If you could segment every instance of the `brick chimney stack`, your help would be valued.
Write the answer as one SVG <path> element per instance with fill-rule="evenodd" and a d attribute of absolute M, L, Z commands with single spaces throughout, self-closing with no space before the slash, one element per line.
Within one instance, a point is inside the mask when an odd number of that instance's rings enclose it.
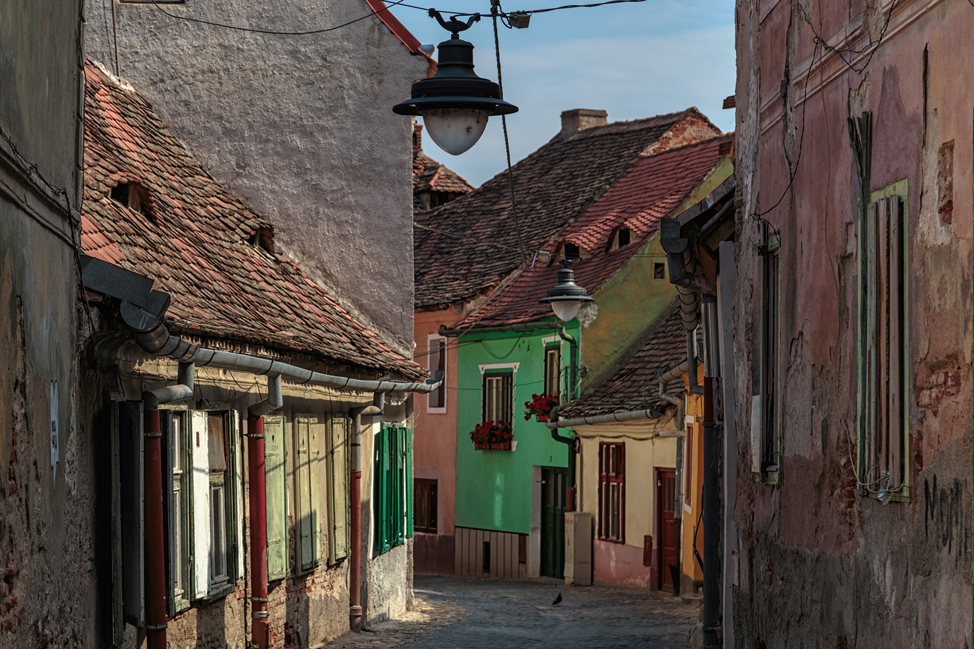
<path fill-rule="evenodd" d="M 562 128 L 559 135 L 564 136 L 569 136 L 579 131 L 607 124 L 607 112 L 603 110 L 585 109 L 574 109 L 562 112 L 561 117 Z"/>
<path fill-rule="evenodd" d="M 412 142 L 413 146 L 413 154 L 417 153 L 422 152 L 422 134 L 423 126 L 414 122 L 413 127 L 413 138 Z"/>

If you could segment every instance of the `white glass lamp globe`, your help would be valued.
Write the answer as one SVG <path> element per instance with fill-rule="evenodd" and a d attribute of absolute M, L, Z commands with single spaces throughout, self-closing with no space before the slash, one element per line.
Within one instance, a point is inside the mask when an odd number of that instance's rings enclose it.
<path fill-rule="evenodd" d="M 427 132 L 432 140 L 443 150 L 452 155 L 460 155 L 474 146 L 483 134 L 487 124 L 489 114 L 485 111 L 456 108 L 442 108 L 438 109 L 428 109 L 421 112 Z"/>
<path fill-rule="evenodd" d="M 568 322 L 575 318 L 580 309 L 582 302 L 574 300 L 569 300 L 565 301 L 551 301 L 550 305 L 555 315 L 563 322 Z"/>

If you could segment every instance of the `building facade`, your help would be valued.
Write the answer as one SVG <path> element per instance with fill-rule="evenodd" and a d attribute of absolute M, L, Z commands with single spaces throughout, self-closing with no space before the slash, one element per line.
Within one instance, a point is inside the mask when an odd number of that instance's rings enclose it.
<path fill-rule="evenodd" d="M 76 250 L 81 198 L 82 3 L 13 0 L 3 3 L 0 42 L 4 62 L 0 69 L 0 204 L 0 419 L 0 473 L 4 476 L 0 496 L 0 646 L 34 646 L 58 639 L 74 646 L 90 647 L 98 622 L 92 614 L 95 585 L 88 575 L 94 549 L 94 468 L 85 460 L 91 439 L 76 415 L 79 407 L 77 351 L 89 328 L 84 310 L 80 310 Z"/>
<path fill-rule="evenodd" d="M 972 88 L 963 82 L 974 14 L 969 3 L 910 0 L 839 4 L 747 0 L 738 4 L 737 171 L 739 181 L 734 345 L 738 452 L 733 529 L 726 548 L 734 598 L 722 610 L 740 646 L 963 646 L 972 644 L 971 500 L 971 334 L 972 155 Z"/>

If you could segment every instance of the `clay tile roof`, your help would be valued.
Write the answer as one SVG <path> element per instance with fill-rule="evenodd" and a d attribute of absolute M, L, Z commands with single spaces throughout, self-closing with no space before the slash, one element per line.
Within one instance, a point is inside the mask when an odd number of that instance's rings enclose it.
<path fill-rule="evenodd" d="M 376 333 L 366 328 L 288 258 L 247 243 L 259 230 L 267 236 L 272 226 L 215 182 L 199 165 L 159 119 L 147 101 L 94 62 L 86 61 L 84 202 L 82 208 L 82 247 L 85 253 L 155 279 L 157 288 L 173 296 L 166 323 L 175 331 L 273 347 L 286 352 L 300 352 L 345 365 L 417 378 L 425 373 L 421 367 L 393 351 Z M 112 189 L 122 183 L 134 185 L 142 198 L 142 211 L 128 208 L 110 197 Z"/>
<path fill-rule="evenodd" d="M 561 242 L 574 243 L 593 256 L 575 262 L 571 267 L 575 272 L 575 282 L 593 295 L 634 255 L 645 249 L 645 245 L 658 229 L 660 220 L 668 216 L 687 199 L 723 157 L 719 151 L 721 143 L 732 140 L 733 135 L 725 135 L 636 160 L 628 171 L 554 241 L 545 249 L 553 254 Z M 497 296 L 457 326 L 490 326 L 528 322 L 552 316 L 550 307 L 539 302 L 545 295 L 548 288 L 554 285 L 560 264 L 545 260 L 526 270 Z M 609 248 L 615 232 L 619 227 L 629 227 L 633 243 L 609 252 Z"/>
<path fill-rule="evenodd" d="M 414 210 L 425 209 L 418 196 L 421 192 L 443 192 L 462 195 L 467 193 L 474 189 L 472 185 L 457 173 L 427 155 L 422 149 L 421 138 L 422 125 L 416 124 L 414 128 L 413 141 L 413 178 Z"/>
<path fill-rule="evenodd" d="M 679 298 L 676 298 L 653 326 L 627 352 L 623 357 L 588 394 L 573 402 L 559 412 L 559 419 L 569 419 L 646 409 L 660 406 L 658 383 L 659 370 L 667 371 L 687 360 L 686 335 L 679 313 Z M 667 393 L 678 395 L 683 386 L 682 379 L 676 379 L 667 386 Z"/>
<path fill-rule="evenodd" d="M 514 189 L 524 248 L 527 253 L 544 249 L 552 238 L 587 209 L 651 147 L 666 148 L 671 140 L 676 143 L 718 135 L 719 131 L 694 107 L 682 112 L 588 128 L 569 135 L 560 134 L 513 167 Z M 520 266 L 519 244 L 511 211 L 509 180 L 505 171 L 466 195 L 422 215 L 422 226 L 414 230 L 415 270 L 415 303 L 418 308 L 447 305 L 486 294 Z"/>

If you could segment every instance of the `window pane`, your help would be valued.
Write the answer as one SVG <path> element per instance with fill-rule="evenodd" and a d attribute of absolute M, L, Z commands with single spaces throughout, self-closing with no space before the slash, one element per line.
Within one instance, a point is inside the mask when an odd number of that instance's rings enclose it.
<path fill-rule="evenodd" d="M 207 432 L 210 474 L 223 473 L 227 468 L 225 444 L 225 417 L 224 413 L 207 414 Z"/>
<path fill-rule="evenodd" d="M 211 580 L 216 582 L 227 578 L 226 556 L 225 511 L 224 490 L 223 485 L 215 484 L 211 486 L 211 502 L 212 506 L 211 519 L 211 528 L 212 532 L 210 557 L 211 563 Z"/>
<path fill-rule="evenodd" d="M 180 414 L 175 414 L 172 419 L 172 445 L 173 451 L 172 462 L 174 473 L 180 472 L 182 468 L 182 418 Z"/>
<path fill-rule="evenodd" d="M 173 505 L 174 541 L 174 550 L 173 554 L 174 564 L 173 568 L 175 593 L 179 597 L 183 596 L 184 584 L 183 539 L 183 533 L 182 518 L 183 512 L 182 501 L 182 493 L 180 489 L 174 490 Z"/>

